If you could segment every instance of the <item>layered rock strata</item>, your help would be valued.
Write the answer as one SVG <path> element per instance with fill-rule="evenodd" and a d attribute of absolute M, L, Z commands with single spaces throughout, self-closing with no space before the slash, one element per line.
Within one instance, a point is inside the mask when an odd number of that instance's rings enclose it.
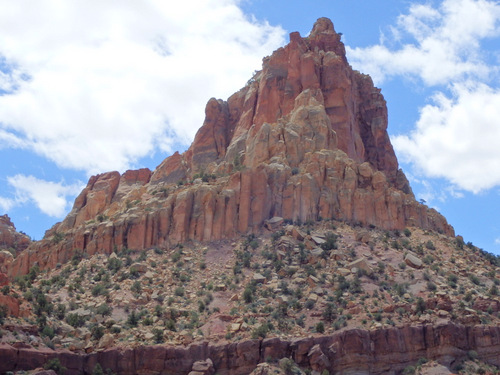
<path fill-rule="evenodd" d="M 61 364 L 67 368 L 66 375 L 90 374 L 98 362 L 104 370 L 108 368 L 119 375 L 146 374 L 178 375 L 191 373 L 194 364 L 204 360 L 220 375 L 242 375 L 250 373 L 260 363 L 271 360 L 276 362 L 282 358 L 290 358 L 300 366 L 320 372 L 327 369 L 330 373 L 343 374 L 377 374 L 400 373 L 406 367 L 415 363 L 421 358 L 435 360 L 448 367 L 452 367 L 468 356 L 467 352 L 474 349 L 479 359 L 492 365 L 500 366 L 500 327 L 486 326 L 465 326 L 448 322 L 436 326 L 428 325 L 407 326 L 373 330 L 352 329 L 338 332 L 330 336 L 321 336 L 295 339 L 290 341 L 274 338 L 259 340 L 250 340 L 232 343 L 210 344 L 206 342 L 193 344 L 188 347 L 150 346 L 142 346 L 134 348 L 113 348 L 91 354 L 80 354 L 67 351 L 57 352 L 48 349 L 39 350 L 28 347 L 13 347 L 6 344 L 0 344 L 0 372 L 30 370 L 42 366 L 53 358 L 59 358 Z"/>
<path fill-rule="evenodd" d="M 297 32 L 290 34 L 290 43 L 264 59 L 262 70 L 256 73 L 246 86 L 226 101 L 211 99 L 206 106 L 206 117 L 190 148 L 183 154 L 176 153 L 166 159 L 152 172 L 148 168 L 124 173 L 112 172 L 94 176 L 76 200 L 72 210 L 65 220 L 48 231 L 45 237 L 15 260 L 11 275 L 26 273 L 36 261 L 43 268 L 66 262 L 80 249 L 90 254 L 97 252 L 109 253 L 120 248 L 144 249 L 156 246 L 170 246 L 187 240 L 210 241 L 258 230 L 268 218 L 279 217 L 296 222 L 331 218 L 389 229 L 402 229 L 410 225 L 453 235 L 453 229 L 440 214 L 416 202 L 406 178 L 400 169 L 387 133 L 387 107 L 380 90 L 375 88 L 370 77 L 353 70 L 347 62 L 344 47 L 330 20 L 323 18 L 317 21 L 309 37 L 301 37 Z"/>

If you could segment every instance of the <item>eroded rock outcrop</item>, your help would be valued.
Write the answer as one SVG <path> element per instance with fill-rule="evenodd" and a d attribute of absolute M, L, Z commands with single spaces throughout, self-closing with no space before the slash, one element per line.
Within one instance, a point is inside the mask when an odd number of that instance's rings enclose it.
<path fill-rule="evenodd" d="M 43 268 L 68 261 L 79 249 L 91 254 L 98 252 L 108 253 L 121 248 L 143 249 L 155 246 L 169 246 L 188 240 L 208 241 L 232 237 L 239 233 L 259 230 L 268 218 L 277 217 L 298 222 L 328 218 L 371 225 L 386 229 L 402 229 L 407 226 L 416 226 L 453 235 L 453 229 L 436 211 L 416 202 L 406 178 L 400 169 L 387 133 L 387 107 L 380 90 L 375 88 L 370 77 L 353 70 L 347 63 L 344 46 L 329 19 L 322 18 L 317 21 L 309 37 L 302 37 L 297 32 L 290 34 L 290 43 L 264 59 L 262 68 L 245 87 L 225 101 L 212 99 L 207 103 L 205 120 L 189 149 L 183 154 L 176 153 L 166 159 L 152 172 L 146 169 L 124 173 L 111 172 L 92 177 L 75 202 L 73 209 L 65 220 L 48 231 L 45 239 L 33 245 L 16 259 L 11 269 L 11 275 L 26 273 L 36 261 Z"/>
<path fill-rule="evenodd" d="M 31 240 L 26 234 L 18 232 L 17 231 L 9 216 L 7 215 L 2 215 L 0 218 L 0 250 L 13 250 L 18 253 L 27 248 L 31 242 Z"/>
<path fill-rule="evenodd" d="M 0 344 L 0 372 L 24 370 L 30 370 L 42 366 L 51 358 L 59 358 L 61 364 L 67 368 L 65 374 L 90 374 L 98 362 L 104 370 L 108 368 L 119 375 L 154 374 L 176 375 L 193 373 L 217 373 L 223 375 L 238 375 L 249 374 L 261 363 L 268 361 L 277 361 L 283 358 L 290 358 L 299 366 L 317 371 L 327 370 L 331 373 L 377 374 L 398 373 L 421 358 L 434 360 L 448 367 L 453 367 L 466 357 L 469 350 L 474 350 L 482 361 L 496 366 L 500 366 L 500 327 L 488 326 L 465 326 L 453 323 L 445 323 L 438 325 L 416 325 L 374 330 L 353 329 L 341 331 L 329 336 L 319 336 L 307 338 L 299 338 L 289 341 L 276 338 L 260 340 L 252 340 L 230 343 L 210 344 L 206 342 L 193 344 L 187 347 L 157 346 L 141 346 L 134 348 L 113 348 L 89 354 L 81 354 L 67 351 L 37 350 L 25 347 L 16 348 L 6 344 Z"/>

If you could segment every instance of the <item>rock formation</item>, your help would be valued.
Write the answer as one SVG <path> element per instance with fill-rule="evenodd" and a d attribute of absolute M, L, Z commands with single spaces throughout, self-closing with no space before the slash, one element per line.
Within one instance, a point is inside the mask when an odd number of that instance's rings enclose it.
<path fill-rule="evenodd" d="M 67 351 L 39 350 L 29 347 L 15 347 L 5 344 L 0 344 L 0 372 L 26 370 L 41 367 L 52 358 L 59 358 L 61 364 L 67 368 L 66 375 L 90 374 L 98 363 L 103 367 L 121 375 L 144 374 L 167 374 L 212 373 L 213 369 L 220 375 L 239 375 L 248 374 L 256 368 L 258 364 L 269 360 L 276 361 L 283 358 L 290 358 L 301 367 L 313 369 L 319 373 L 324 370 L 334 373 L 355 374 L 376 374 L 401 373 L 405 367 L 423 357 L 453 368 L 455 359 L 466 357 L 469 350 L 474 350 L 483 361 L 496 366 L 500 366 L 500 327 L 482 326 L 469 327 L 448 322 L 437 326 L 423 325 L 396 327 L 369 331 L 360 329 L 345 330 L 329 336 L 299 338 L 288 341 L 275 338 L 228 343 L 212 344 L 206 342 L 193 344 L 185 348 L 166 346 L 142 346 L 134 348 L 113 348 L 89 354 L 81 354 Z M 207 372 L 199 372 L 199 368 L 204 368 Z"/>
<path fill-rule="evenodd" d="M 8 215 L 0 216 L 0 250 L 10 250 L 18 253 L 27 248 L 31 244 L 31 239 L 25 234 L 16 231 L 16 229 L 9 216 Z"/>
<path fill-rule="evenodd" d="M 210 99 L 206 107 L 206 117 L 191 146 L 184 154 L 176 153 L 166 159 L 152 172 L 147 169 L 123 173 L 111 172 L 93 176 L 76 200 L 70 214 L 14 261 L 10 275 L 25 274 L 36 261 L 42 269 L 66 262 L 79 250 L 91 254 L 98 252 L 108 253 L 121 248 L 143 249 L 156 246 L 165 247 L 189 240 L 210 241 L 259 230 L 267 219 L 277 217 L 296 222 L 314 221 L 325 217 L 389 229 L 402 229 L 410 225 L 453 235 L 453 229 L 436 211 L 416 202 L 406 178 L 400 169 L 387 133 L 387 108 L 380 90 L 375 88 L 370 77 L 353 70 L 347 63 L 344 46 L 329 19 L 320 18 L 307 38 L 294 31 L 290 36 L 290 43 L 263 60 L 262 70 L 256 73 L 246 86 L 226 101 Z"/>

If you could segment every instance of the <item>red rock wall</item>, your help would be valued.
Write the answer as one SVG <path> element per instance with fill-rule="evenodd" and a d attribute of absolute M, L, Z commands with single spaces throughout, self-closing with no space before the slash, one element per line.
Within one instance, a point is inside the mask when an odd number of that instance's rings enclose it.
<path fill-rule="evenodd" d="M 29 348 L 16 348 L 6 344 L 0 344 L 0 374 L 9 371 L 30 370 L 44 365 L 49 359 L 58 357 L 63 366 L 67 367 L 66 375 L 90 374 L 98 362 L 104 369 L 108 368 L 119 375 L 148 374 L 180 375 L 189 373 L 194 362 L 211 358 L 217 373 L 223 375 L 242 375 L 250 373 L 258 364 L 269 359 L 276 360 L 286 357 L 291 358 L 300 366 L 320 371 L 326 369 L 333 373 L 360 373 L 373 374 L 396 373 L 424 358 L 437 361 L 445 366 L 452 367 L 466 357 L 469 350 L 475 350 L 480 360 L 496 366 L 500 366 L 500 327 L 486 326 L 473 326 L 469 327 L 452 323 L 447 323 L 435 326 L 427 325 L 396 327 L 369 331 L 360 329 L 342 331 L 329 336 L 300 338 L 289 341 L 272 338 L 261 340 L 250 340 L 234 343 L 210 344 L 206 342 L 193 344 L 187 347 L 153 346 L 145 346 L 133 348 L 113 348 L 90 354 L 78 354 L 67 351 L 59 352 Z"/>

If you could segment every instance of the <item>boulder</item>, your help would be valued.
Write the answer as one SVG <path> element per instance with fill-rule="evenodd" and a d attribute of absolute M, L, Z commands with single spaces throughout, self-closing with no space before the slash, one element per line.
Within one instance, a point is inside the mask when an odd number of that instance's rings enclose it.
<path fill-rule="evenodd" d="M 422 268 L 423 267 L 423 263 L 422 260 L 415 255 L 410 253 L 407 253 L 404 259 L 404 260 L 406 263 L 408 265 L 413 268 L 418 269 Z"/>

